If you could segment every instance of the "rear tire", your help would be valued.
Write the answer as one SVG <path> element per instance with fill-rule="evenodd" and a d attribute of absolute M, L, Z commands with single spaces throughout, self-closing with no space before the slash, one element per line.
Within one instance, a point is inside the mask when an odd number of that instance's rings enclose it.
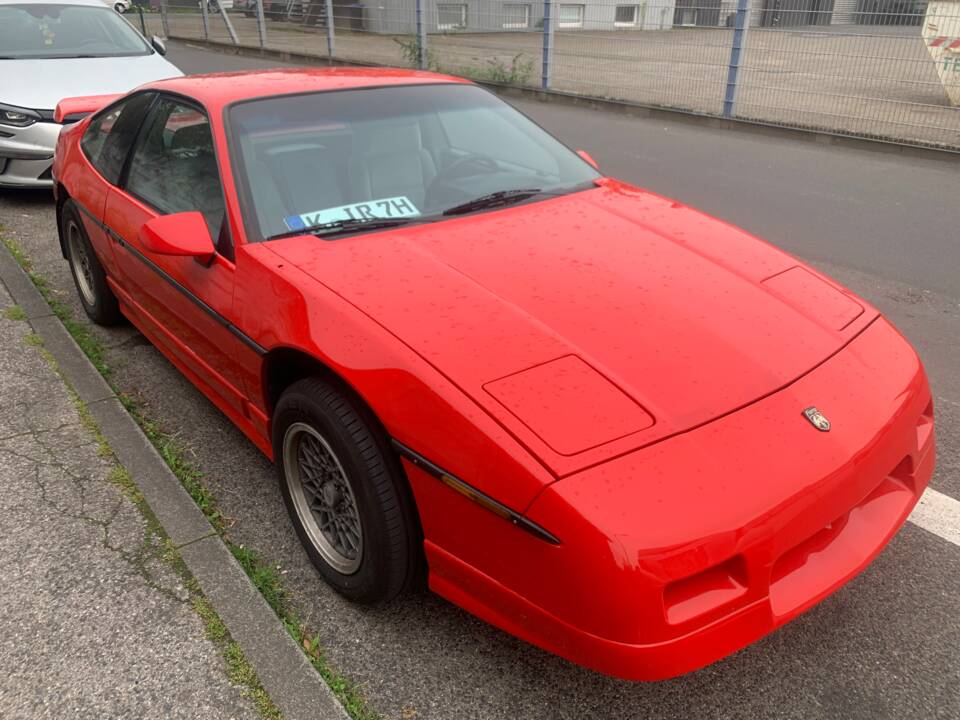
<path fill-rule="evenodd" d="M 107 283 L 106 274 L 89 240 L 76 205 L 72 200 L 67 200 L 61 208 L 59 221 L 64 240 L 64 246 L 69 264 L 82 306 L 88 317 L 98 325 L 109 326 L 118 324 L 122 319 L 117 299 Z"/>
<path fill-rule="evenodd" d="M 398 463 L 381 432 L 362 409 L 335 386 L 317 377 L 294 382 L 279 398 L 273 420 L 273 449 L 282 495 L 293 525 L 308 555 L 326 582 L 343 596 L 355 602 L 373 604 L 389 601 L 416 582 L 422 549 L 419 526 L 409 490 Z"/>

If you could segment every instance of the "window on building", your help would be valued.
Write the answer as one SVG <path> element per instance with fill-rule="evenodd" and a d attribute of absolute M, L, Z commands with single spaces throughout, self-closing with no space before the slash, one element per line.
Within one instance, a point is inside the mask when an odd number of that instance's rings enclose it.
<path fill-rule="evenodd" d="M 635 26 L 637 23 L 639 5 L 616 5 L 615 11 L 614 26 L 621 27 Z"/>
<path fill-rule="evenodd" d="M 437 4 L 438 20 L 438 29 L 442 30 L 459 29 L 464 29 L 467 25 L 467 4 Z"/>
<path fill-rule="evenodd" d="M 674 24 L 680 26 L 695 26 L 698 24 L 699 0 L 679 0 L 676 5 Z"/>
<path fill-rule="evenodd" d="M 578 27 L 582 27 L 583 23 L 585 6 L 581 4 L 562 4 L 559 6 L 558 21 L 558 27 L 565 28 Z"/>
<path fill-rule="evenodd" d="M 530 27 L 530 22 L 531 8 L 530 4 L 504 4 L 502 14 L 503 21 L 502 26 L 503 29 L 524 29 Z"/>

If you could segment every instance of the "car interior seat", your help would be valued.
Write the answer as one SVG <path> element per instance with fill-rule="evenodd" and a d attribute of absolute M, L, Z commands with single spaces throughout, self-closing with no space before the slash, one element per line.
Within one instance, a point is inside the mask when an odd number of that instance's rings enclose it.
<path fill-rule="evenodd" d="M 182 200 L 183 207 L 192 207 L 204 215 L 214 240 L 218 241 L 225 214 L 225 208 L 210 128 L 206 121 L 179 128 L 172 136 L 166 154 L 166 162 L 178 187 L 170 189 L 179 196 L 189 195 Z"/>
<path fill-rule="evenodd" d="M 356 202 L 401 196 L 405 196 L 419 208 L 423 208 L 426 189 L 436 174 L 436 169 L 432 156 L 424 146 L 419 122 L 415 121 L 406 124 L 374 122 L 356 124 L 353 145 L 354 149 L 349 166 L 349 176 L 351 192 L 350 202 Z"/>

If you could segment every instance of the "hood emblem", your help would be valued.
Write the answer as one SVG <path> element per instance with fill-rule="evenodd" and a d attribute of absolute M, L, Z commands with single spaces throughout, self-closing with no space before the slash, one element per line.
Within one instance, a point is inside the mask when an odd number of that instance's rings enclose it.
<path fill-rule="evenodd" d="M 818 430 L 822 432 L 828 432 L 831 428 L 831 423 L 822 412 L 815 407 L 811 406 L 803 410 L 803 414 L 810 423 Z"/>

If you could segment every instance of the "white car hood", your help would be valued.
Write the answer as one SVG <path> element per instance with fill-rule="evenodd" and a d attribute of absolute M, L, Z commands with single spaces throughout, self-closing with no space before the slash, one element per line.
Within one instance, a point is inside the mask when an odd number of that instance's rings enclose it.
<path fill-rule="evenodd" d="M 0 103 L 38 110 L 53 110 L 61 99 L 68 97 L 121 93 L 125 93 L 143 84 L 165 78 L 183 76 L 182 72 L 156 52 L 150 55 L 94 58 L 0 60 Z"/>

